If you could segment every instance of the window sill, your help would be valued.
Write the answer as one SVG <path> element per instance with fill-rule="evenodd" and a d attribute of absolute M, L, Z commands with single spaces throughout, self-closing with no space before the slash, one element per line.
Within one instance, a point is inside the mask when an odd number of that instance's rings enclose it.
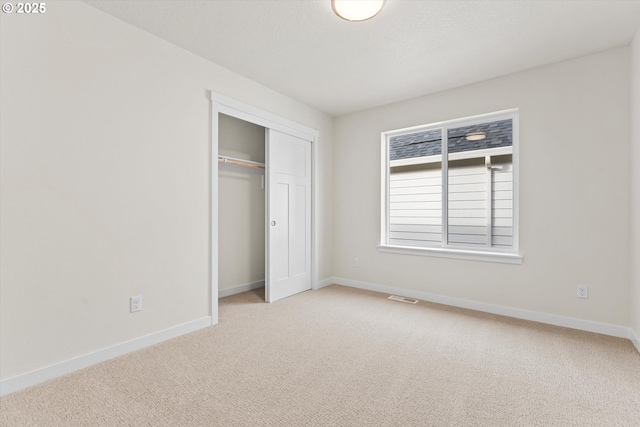
<path fill-rule="evenodd" d="M 461 259 L 479 261 L 493 262 L 515 264 L 522 264 L 523 260 L 523 256 L 515 253 L 495 252 L 445 248 L 421 248 L 401 246 L 383 245 L 378 245 L 379 252 L 439 257 Z"/>

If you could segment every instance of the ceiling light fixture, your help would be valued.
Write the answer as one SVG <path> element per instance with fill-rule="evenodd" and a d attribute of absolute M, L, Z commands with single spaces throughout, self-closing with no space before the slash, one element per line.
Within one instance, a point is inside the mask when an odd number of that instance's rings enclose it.
<path fill-rule="evenodd" d="M 353 22 L 365 21 L 377 15 L 381 10 L 387 0 L 331 0 L 332 9 L 339 17 L 348 21 Z"/>
<path fill-rule="evenodd" d="M 484 132 L 472 132 L 465 135 L 465 138 L 470 141 L 475 141 L 482 140 L 486 138 L 486 133 Z"/>

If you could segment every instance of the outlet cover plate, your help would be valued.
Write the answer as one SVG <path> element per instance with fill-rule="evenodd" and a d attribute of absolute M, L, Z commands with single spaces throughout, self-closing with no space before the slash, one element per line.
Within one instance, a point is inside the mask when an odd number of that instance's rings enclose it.
<path fill-rule="evenodd" d="M 587 299 L 588 297 L 588 286 L 580 285 L 578 285 L 577 290 L 577 297 L 579 298 L 583 298 Z"/>
<path fill-rule="evenodd" d="M 142 296 L 134 296 L 130 298 L 130 311 L 131 313 L 141 311 L 142 309 Z"/>

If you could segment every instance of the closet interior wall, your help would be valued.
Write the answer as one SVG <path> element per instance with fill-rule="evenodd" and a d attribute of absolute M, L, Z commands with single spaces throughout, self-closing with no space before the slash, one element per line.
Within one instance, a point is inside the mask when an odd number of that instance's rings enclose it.
<path fill-rule="evenodd" d="M 265 271 L 265 195 L 263 187 L 264 170 L 223 163 L 219 163 L 219 270 L 218 274 L 219 284 L 219 296 L 222 297 L 252 288 L 264 287 Z M 265 162 L 265 128 L 224 114 L 219 115 L 218 145 L 219 155 L 263 163 Z"/>

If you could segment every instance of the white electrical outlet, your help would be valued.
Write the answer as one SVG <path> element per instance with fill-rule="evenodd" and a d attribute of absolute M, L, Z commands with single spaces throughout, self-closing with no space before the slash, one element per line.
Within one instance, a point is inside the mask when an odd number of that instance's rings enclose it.
<path fill-rule="evenodd" d="M 357 258 L 355 258 L 354 263 L 354 267 L 359 267 L 360 265 L 359 259 Z"/>
<path fill-rule="evenodd" d="M 577 288 L 577 297 L 582 298 L 588 298 L 588 286 L 580 285 L 578 285 Z"/>
<path fill-rule="evenodd" d="M 142 310 L 142 296 L 135 296 L 130 298 L 130 312 L 137 312 Z"/>

